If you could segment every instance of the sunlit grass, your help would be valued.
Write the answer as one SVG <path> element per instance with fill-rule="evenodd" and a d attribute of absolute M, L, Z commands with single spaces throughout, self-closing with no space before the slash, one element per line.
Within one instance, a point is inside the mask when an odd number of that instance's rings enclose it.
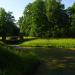
<path fill-rule="evenodd" d="M 71 39 L 65 38 L 67 39 L 37 39 L 26 42 L 24 42 L 21 44 L 20 45 L 20 46 L 31 47 L 51 47 L 64 48 L 75 48 L 75 39 Z"/>

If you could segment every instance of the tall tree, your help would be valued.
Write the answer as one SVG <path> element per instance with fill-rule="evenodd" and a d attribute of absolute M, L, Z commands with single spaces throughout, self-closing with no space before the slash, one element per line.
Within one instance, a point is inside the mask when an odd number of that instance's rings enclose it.
<path fill-rule="evenodd" d="M 48 33 L 47 29 L 48 31 L 48 20 L 46 15 L 46 11 L 45 4 L 43 0 L 36 0 L 32 5 L 32 20 L 31 18 L 32 22 L 30 32 L 31 37 L 32 36 L 43 37 L 49 36 L 46 34 Z"/>
<path fill-rule="evenodd" d="M 32 22 L 31 20 L 33 18 L 31 17 L 32 13 L 30 12 L 32 12 L 31 7 L 32 9 L 32 5 L 33 4 L 29 3 L 24 10 L 23 16 L 19 18 L 19 21 L 18 21 L 20 29 L 20 32 L 24 32 L 26 36 L 28 36 L 30 31 L 30 27 L 32 26 L 30 26 Z"/>
<path fill-rule="evenodd" d="M 26 35 L 31 36 L 37 36 L 38 38 L 38 36 L 42 37 L 45 36 L 49 36 L 47 35 L 48 31 L 47 32 L 48 28 L 48 22 L 47 18 L 46 13 L 45 5 L 43 0 L 37 0 L 32 3 L 28 4 L 24 11 L 23 20 L 21 21 L 21 18 L 19 22 L 21 22 L 21 23 L 20 29 L 24 32 L 25 32 Z"/>
<path fill-rule="evenodd" d="M 69 19 L 67 14 L 66 13 L 64 9 L 64 5 L 60 3 L 62 2 L 59 0 L 46 0 L 46 13 L 51 26 L 51 31 L 52 29 L 51 33 L 52 31 L 52 36 L 55 37 L 57 36 L 60 37 L 64 36 L 66 33 L 64 32 L 66 31 L 65 28 L 67 28 L 68 23 L 68 19 Z M 64 34 L 64 35 L 61 35 L 61 33 Z"/>
<path fill-rule="evenodd" d="M 75 35 L 75 3 L 71 6 L 73 7 L 69 7 L 67 10 L 67 14 L 69 15 L 70 21 L 70 31 L 69 29 L 70 33 L 69 31 L 70 37 L 75 37 L 74 33 Z"/>

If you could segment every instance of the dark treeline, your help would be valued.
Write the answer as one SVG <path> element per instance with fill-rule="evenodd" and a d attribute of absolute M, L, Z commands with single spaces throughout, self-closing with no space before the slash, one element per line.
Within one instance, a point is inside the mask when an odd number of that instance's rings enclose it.
<path fill-rule="evenodd" d="M 6 38 L 6 36 L 10 36 L 15 35 L 15 36 L 19 34 L 19 29 L 16 25 L 15 23 L 15 19 L 13 15 L 12 16 L 12 12 L 6 12 L 4 8 L 0 8 L 0 36 L 2 36 L 2 38 L 3 42 Z"/>
<path fill-rule="evenodd" d="M 18 23 L 20 27 L 20 32 L 26 33 L 24 34 L 27 36 L 42 37 L 56 37 L 54 38 L 59 37 L 57 38 L 62 37 L 75 37 L 75 3 L 70 7 L 66 9 L 65 8 L 64 4 L 61 3 L 61 0 L 36 0 L 33 2 L 28 4 L 24 10 L 23 16 L 21 17 L 20 18 L 18 22 Z"/>

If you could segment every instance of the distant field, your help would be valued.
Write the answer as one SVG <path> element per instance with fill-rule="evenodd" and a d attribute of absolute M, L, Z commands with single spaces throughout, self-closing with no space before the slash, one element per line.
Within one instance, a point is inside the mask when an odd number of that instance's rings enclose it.
<path fill-rule="evenodd" d="M 55 48 L 53 47 L 58 48 L 75 48 L 75 39 L 69 38 L 65 38 L 67 39 L 33 39 L 35 40 L 26 41 L 21 44 L 20 45 L 20 46 L 29 47 L 50 47 Z"/>

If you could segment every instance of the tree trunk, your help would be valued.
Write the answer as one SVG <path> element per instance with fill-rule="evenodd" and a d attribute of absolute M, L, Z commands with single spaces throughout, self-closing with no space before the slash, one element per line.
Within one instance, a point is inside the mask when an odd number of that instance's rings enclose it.
<path fill-rule="evenodd" d="M 2 41 L 5 41 L 6 40 L 6 36 L 2 36 Z"/>

